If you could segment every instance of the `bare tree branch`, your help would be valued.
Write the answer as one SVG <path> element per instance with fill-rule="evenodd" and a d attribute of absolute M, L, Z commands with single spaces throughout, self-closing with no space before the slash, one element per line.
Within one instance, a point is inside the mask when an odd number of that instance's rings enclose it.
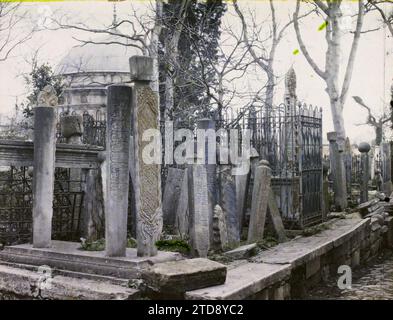
<path fill-rule="evenodd" d="M 296 8 L 293 19 L 294 19 L 294 26 L 296 34 L 297 39 L 300 47 L 300 49 L 310 65 L 314 70 L 322 79 L 326 79 L 326 72 L 322 71 L 314 61 L 311 57 L 305 45 L 301 36 L 298 19 L 299 15 L 300 5 L 300 0 L 297 0 L 296 7 Z"/>
<path fill-rule="evenodd" d="M 351 49 L 348 59 L 348 61 L 344 79 L 340 98 L 342 106 L 344 105 L 348 91 L 351 77 L 352 77 L 353 69 L 357 50 L 360 37 L 360 33 L 362 28 L 364 15 L 364 9 L 363 0 L 358 0 L 358 15 L 357 22 Z"/>

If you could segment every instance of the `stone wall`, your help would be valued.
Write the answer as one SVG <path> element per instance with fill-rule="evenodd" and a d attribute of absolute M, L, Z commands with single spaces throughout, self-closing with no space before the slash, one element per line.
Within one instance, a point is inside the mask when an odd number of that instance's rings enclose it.
<path fill-rule="evenodd" d="M 269 250 L 265 250 L 248 260 L 238 261 L 233 265 L 228 267 L 227 282 L 223 285 L 187 292 L 186 299 L 224 300 L 231 299 L 254 299 L 271 300 L 298 299 L 304 297 L 307 291 L 322 281 L 330 280 L 339 278 L 338 267 L 342 265 L 349 265 L 352 269 L 373 259 L 386 248 L 393 248 L 393 217 L 385 214 L 362 219 L 358 217 L 351 219 L 332 219 L 330 228 L 310 237 L 302 237 L 277 245 Z"/>
<path fill-rule="evenodd" d="M 374 259 L 384 248 L 393 248 L 393 217 L 389 216 L 383 219 L 373 218 L 367 218 L 364 223 L 351 232 L 343 236 L 338 246 L 333 245 L 331 249 L 320 255 L 315 250 L 315 257 L 309 258 L 300 265 L 292 269 L 290 277 L 281 280 L 269 287 L 256 294 L 253 298 L 262 299 L 291 299 L 302 298 L 307 290 L 315 286 L 322 281 L 326 281 L 330 277 L 339 278 L 337 271 L 340 265 L 348 265 L 353 269 Z"/>

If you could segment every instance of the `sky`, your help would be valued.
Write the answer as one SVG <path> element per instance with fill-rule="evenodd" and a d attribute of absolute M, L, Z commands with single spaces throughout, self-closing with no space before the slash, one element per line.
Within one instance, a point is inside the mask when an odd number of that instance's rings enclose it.
<path fill-rule="evenodd" d="M 358 95 L 370 106 L 375 114 L 380 115 L 387 107 L 393 76 L 393 41 L 387 30 L 383 27 L 379 31 L 364 33 L 361 37 L 355 62 L 354 71 L 344 111 L 346 131 L 352 142 L 370 141 L 374 138 L 373 130 L 367 126 L 355 126 L 359 123 L 364 123 L 367 113 L 355 103 L 351 97 Z M 74 38 L 88 38 L 92 36 L 76 31 L 64 30 L 46 31 L 38 32 L 30 41 L 16 49 L 10 58 L 4 62 L 0 62 L 0 115 L 11 115 L 16 100 L 22 101 L 26 92 L 22 75 L 30 70 L 29 60 L 38 48 L 39 61 L 48 63 L 55 66 L 72 47 L 79 44 Z M 324 138 L 327 131 L 333 131 L 328 96 L 325 90 L 325 84 L 311 68 L 301 53 L 293 54 L 294 50 L 299 48 L 292 25 L 287 31 L 278 48 L 275 65 L 275 72 L 279 77 L 275 95 L 275 104 L 282 102 L 284 90 L 283 76 L 292 65 L 295 69 L 297 77 L 297 95 L 300 100 L 322 108 Z M 24 3 L 23 7 L 29 11 L 32 20 L 24 27 L 31 28 L 32 24 L 42 24 L 42 17 L 65 14 L 73 19 L 96 27 L 110 24 L 113 18 L 113 4 L 102 1 L 80 1 L 76 2 L 48 2 Z M 326 45 L 324 33 L 317 30 L 323 21 L 321 17 L 311 15 L 300 22 L 303 39 L 311 55 L 320 67 L 324 69 Z M 262 0 L 258 1 L 240 0 L 239 4 L 246 16 L 249 10 L 255 14 L 255 21 L 262 23 L 269 18 L 269 2 Z M 130 12 L 131 4 L 138 14 L 146 12 L 146 6 L 151 5 L 146 1 L 126 1 L 117 4 L 117 14 L 120 19 Z M 282 25 L 287 22 L 294 9 L 294 1 L 275 1 L 278 22 Z M 251 73 L 240 80 L 239 84 L 256 90 L 264 83 L 262 75 L 253 75 Z M 240 30 L 241 23 L 230 6 L 223 20 L 224 25 L 235 30 Z M 378 15 L 373 13 L 366 16 L 363 29 L 367 30 L 382 25 Z M 349 33 L 343 39 L 342 65 L 345 66 L 353 35 Z M 344 5 L 344 13 L 349 16 L 357 12 L 357 2 L 347 1 Z M 270 29 L 266 23 L 266 33 Z"/>

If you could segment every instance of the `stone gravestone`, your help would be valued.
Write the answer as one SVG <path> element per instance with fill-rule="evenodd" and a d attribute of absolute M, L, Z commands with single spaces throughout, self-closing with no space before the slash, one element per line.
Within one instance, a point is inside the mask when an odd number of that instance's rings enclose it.
<path fill-rule="evenodd" d="M 180 192 L 178 204 L 176 210 L 176 227 L 177 231 L 183 239 L 188 238 L 189 234 L 189 225 L 188 194 L 188 171 L 187 167 L 184 171 L 183 176 Z"/>
<path fill-rule="evenodd" d="M 235 177 L 232 173 L 232 167 L 229 165 L 220 165 L 220 173 L 221 179 L 220 183 L 221 193 L 221 207 L 225 214 L 225 218 L 227 233 L 227 240 L 229 245 L 238 245 L 240 242 L 240 237 L 239 220 L 236 195 L 236 188 Z"/>
<path fill-rule="evenodd" d="M 347 138 L 345 142 L 345 146 L 343 154 L 344 164 L 345 168 L 346 182 L 348 195 L 350 195 L 352 190 L 352 183 L 351 179 L 352 169 L 352 153 L 350 141 L 348 137 Z"/>
<path fill-rule="evenodd" d="M 203 147 L 203 154 L 204 158 L 202 159 L 207 175 L 208 198 L 209 204 L 209 218 L 210 220 L 209 225 L 212 225 L 213 219 L 213 209 L 215 204 L 217 200 L 216 169 L 216 150 L 213 149 L 216 147 L 215 129 L 216 127 L 215 121 L 210 119 L 199 119 L 197 123 L 197 130 L 203 130 L 205 134 L 204 140 L 201 146 L 199 140 L 197 143 L 197 152 L 200 152 L 199 148 Z M 213 134 L 210 137 L 213 135 L 214 141 L 209 138 L 209 134 Z M 212 234 L 210 234 L 210 241 L 213 242 Z M 211 145 L 208 144 L 211 143 Z"/>
<path fill-rule="evenodd" d="M 254 185 L 252 195 L 252 204 L 250 216 L 248 235 L 247 241 L 250 243 L 255 242 L 263 238 L 266 215 L 269 197 L 269 193 L 271 176 L 271 170 L 268 165 L 268 162 L 264 160 L 261 160 L 255 170 Z"/>
<path fill-rule="evenodd" d="M 344 163 L 343 158 L 343 151 L 339 145 L 338 141 L 337 132 L 327 132 L 327 138 L 329 142 L 329 150 L 330 164 L 333 180 L 334 202 L 337 210 L 344 210 L 347 206 L 347 199 L 345 196 L 347 192 L 346 183 L 346 179 Z"/>
<path fill-rule="evenodd" d="M 106 255 L 111 257 L 114 256 L 125 256 L 126 252 L 127 234 L 128 192 L 129 194 L 129 156 L 131 125 L 131 111 L 132 91 L 131 87 L 124 85 L 113 85 L 108 87 L 107 120 L 107 142 L 106 140 L 108 162 L 106 167 L 107 173 L 106 178 L 108 179 L 106 184 L 107 192 L 107 198 L 105 202 L 105 211 L 106 215 L 105 223 Z"/>
<path fill-rule="evenodd" d="M 362 177 L 361 179 L 360 190 L 360 203 L 363 203 L 368 201 L 368 183 L 370 178 L 369 161 L 369 157 L 368 153 L 370 150 L 370 146 L 367 142 L 363 142 L 359 144 L 358 149 L 361 154 Z"/>
<path fill-rule="evenodd" d="M 223 251 L 228 244 L 227 226 L 226 221 L 225 214 L 221 207 L 217 204 L 214 209 L 213 222 L 213 249 L 216 251 Z"/>
<path fill-rule="evenodd" d="M 241 236 L 243 228 L 245 219 L 245 215 L 247 204 L 247 198 L 250 182 L 251 176 L 254 169 L 259 161 L 259 155 L 255 148 L 251 148 L 250 159 L 247 159 L 247 161 L 250 161 L 250 170 L 246 174 L 240 175 L 235 175 L 236 193 L 236 200 L 237 206 L 238 216 L 239 230 Z"/>
<path fill-rule="evenodd" d="M 204 165 L 196 164 L 188 166 L 188 183 L 189 205 L 190 236 L 190 238 L 193 256 L 206 257 L 210 247 L 210 237 L 211 227 L 210 223 L 207 178 L 206 170 Z"/>
<path fill-rule="evenodd" d="M 153 73 L 153 59 L 145 56 L 134 56 L 130 58 L 130 66 L 131 80 L 133 84 L 132 119 L 132 134 L 134 138 L 135 172 L 135 202 L 137 214 L 137 250 L 138 256 L 153 256 L 157 254 L 157 248 L 155 244 L 160 237 L 163 223 L 161 201 L 161 168 L 159 164 L 149 164 L 144 162 L 142 155 L 144 146 L 150 142 L 143 141 L 142 137 L 144 132 L 149 129 L 154 129 L 159 130 L 159 107 L 157 94 L 150 88 L 150 84 L 154 78 Z"/>
<path fill-rule="evenodd" d="M 390 143 L 383 143 L 382 145 L 383 173 L 383 178 L 384 182 L 383 183 L 382 189 L 385 194 L 389 195 L 392 193 L 393 189 L 391 177 L 391 148 Z"/>
<path fill-rule="evenodd" d="M 285 230 L 283 223 L 277 204 L 273 190 L 269 187 L 268 202 L 268 209 L 269 215 L 271 219 L 274 230 L 277 236 L 278 242 L 282 242 L 286 241 L 286 237 Z"/>
<path fill-rule="evenodd" d="M 163 201 L 162 205 L 163 217 L 164 224 L 167 226 L 174 227 L 176 224 L 176 216 L 177 208 L 179 203 L 184 174 L 184 170 L 176 168 L 169 168 L 168 171 L 166 182 L 164 190 Z"/>
<path fill-rule="evenodd" d="M 43 248 L 50 247 L 51 243 L 53 208 L 54 186 L 55 156 L 56 144 L 55 140 L 56 134 L 56 113 L 54 107 L 57 106 L 58 100 L 54 88 L 50 86 L 46 86 L 38 96 L 38 105 L 34 110 L 34 164 L 33 187 L 33 246 L 37 248 Z"/>

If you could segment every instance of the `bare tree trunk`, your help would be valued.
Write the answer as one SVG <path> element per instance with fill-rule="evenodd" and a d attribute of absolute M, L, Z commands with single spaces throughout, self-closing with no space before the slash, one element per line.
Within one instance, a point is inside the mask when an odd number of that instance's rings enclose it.
<path fill-rule="evenodd" d="M 153 58 L 153 76 L 154 80 L 151 83 L 151 89 L 158 94 L 159 90 L 159 72 L 158 51 L 159 37 L 162 29 L 163 9 L 163 0 L 156 0 L 156 10 L 155 15 L 156 19 L 154 27 L 152 33 L 152 37 L 148 49 L 150 57 Z M 159 94 L 158 97 L 159 99 Z"/>
<path fill-rule="evenodd" d="M 187 11 L 190 1 L 188 0 L 182 0 L 181 6 L 179 10 L 178 16 L 175 22 L 176 23 L 174 31 L 172 36 L 168 38 L 165 45 L 166 49 L 166 60 L 168 65 L 166 74 L 165 83 L 165 104 L 164 115 L 165 119 L 169 119 L 169 115 L 174 108 L 175 84 L 175 74 L 178 67 L 178 47 L 180 36 L 183 30 L 184 23 L 187 15 Z"/>

